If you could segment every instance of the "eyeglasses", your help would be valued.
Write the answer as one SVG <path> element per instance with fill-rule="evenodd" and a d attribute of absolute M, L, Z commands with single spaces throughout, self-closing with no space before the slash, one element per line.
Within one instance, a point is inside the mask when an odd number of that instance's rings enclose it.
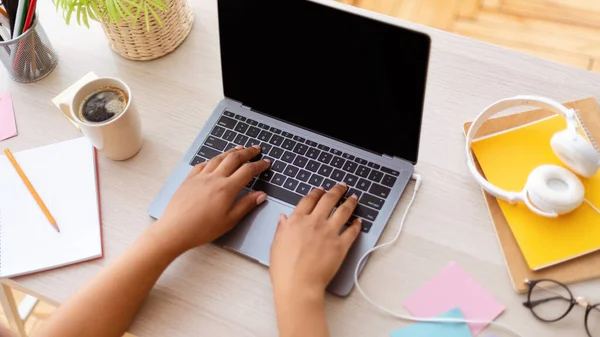
<path fill-rule="evenodd" d="M 600 337 L 600 303 L 596 304 L 590 304 L 584 297 L 574 297 L 568 287 L 561 283 L 550 279 L 541 279 L 537 280 L 524 280 L 529 287 L 527 299 L 523 304 L 526 308 L 530 309 L 534 316 L 538 319 L 545 322 L 556 322 L 568 315 L 575 305 L 578 305 L 585 308 L 584 324 L 587 333 L 589 337 Z"/>

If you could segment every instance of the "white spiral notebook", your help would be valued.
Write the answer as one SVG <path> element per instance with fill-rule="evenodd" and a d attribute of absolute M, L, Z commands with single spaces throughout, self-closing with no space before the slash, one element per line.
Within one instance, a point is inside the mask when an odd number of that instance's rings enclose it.
<path fill-rule="evenodd" d="M 60 234 L 51 226 L 43 213 L 9 161 L 4 155 L 0 155 L 0 278 L 10 277 L 42 271 L 92 259 L 103 256 L 97 172 L 96 153 L 94 148 L 84 137 L 72 140 L 14 153 L 15 158 L 56 221 L 60 230 Z"/>

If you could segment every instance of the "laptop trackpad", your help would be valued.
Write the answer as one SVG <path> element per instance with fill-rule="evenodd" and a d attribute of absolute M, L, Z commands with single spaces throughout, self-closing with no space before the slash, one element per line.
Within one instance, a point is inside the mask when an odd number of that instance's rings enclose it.
<path fill-rule="evenodd" d="M 233 250 L 249 257 L 265 265 L 269 265 L 271 244 L 278 224 L 279 215 L 282 213 L 289 216 L 292 212 L 295 209 L 270 198 L 245 217 L 235 228 L 219 239 L 215 243 L 229 249 Z M 248 192 L 242 192 L 240 195 L 246 194 Z"/>

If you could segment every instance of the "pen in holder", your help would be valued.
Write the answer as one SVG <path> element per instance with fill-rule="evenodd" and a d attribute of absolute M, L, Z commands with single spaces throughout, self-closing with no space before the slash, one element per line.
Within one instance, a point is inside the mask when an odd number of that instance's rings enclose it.
<path fill-rule="evenodd" d="M 3 23 L 0 27 L 0 60 L 7 70 L 10 77 L 16 82 L 27 83 L 33 82 L 41 79 L 48 75 L 55 67 L 58 61 L 58 57 L 53 48 L 42 26 L 38 22 L 36 13 L 30 28 L 15 39 L 10 39 L 10 30 L 9 26 Z"/>

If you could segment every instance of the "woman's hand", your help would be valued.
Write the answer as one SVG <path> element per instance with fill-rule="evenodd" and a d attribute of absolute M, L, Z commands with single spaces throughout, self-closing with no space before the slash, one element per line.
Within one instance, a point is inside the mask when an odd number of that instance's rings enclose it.
<path fill-rule="evenodd" d="M 276 296 L 288 296 L 294 294 L 303 294 L 307 292 L 314 295 L 323 296 L 326 288 L 340 267 L 350 247 L 360 232 L 362 222 L 358 218 L 340 235 L 341 231 L 349 220 L 357 204 L 357 199 L 356 195 L 351 196 L 332 214 L 334 208 L 347 191 L 347 185 L 343 183 L 334 187 L 327 193 L 321 189 L 315 189 L 302 199 L 290 217 L 280 216 L 279 225 L 272 245 L 270 271 Z"/>
<path fill-rule="evenodd" d="M 162 235 L 170 236 L 170 240 L 183 252 L 187 250 L 213 241 L 234 227 L 238 221 L 260 204 L 266 200 L 267 194 L 259 191 L 248 194 L 234 202 L 235 198 L 247 183 L 270 166 L 269 161 L 263 160 L 252 162 L 247 162 L 260 153 L 260 147 L 256 146 L 244 149 L 239 146 L 208 161 L 195 166 L 173 196 L 168 205 L 162 217 L 155 223 L 156 229 L 160 231 Z"/>
<path fill-rule="evenodd" d="M 279 224 L 271 250 L 270 271 L 273 285 L 276 310 L 281 337 L 299 337 L 303 336 L 322 337 L 329 337 L 325 314 L 324 299 L 326 287 L 334 277 L 352 244 L 360 232 L 361 222 L 358 218 L 340 234 L 351 216 L 357 204 L 356 194 L 350 197 L 331 214 L 348 188 L 344 183 L 334 187 L 327 193 L 321 189 L 315 189 L 302 199 L 290 217 L 280 216 Z"/>

